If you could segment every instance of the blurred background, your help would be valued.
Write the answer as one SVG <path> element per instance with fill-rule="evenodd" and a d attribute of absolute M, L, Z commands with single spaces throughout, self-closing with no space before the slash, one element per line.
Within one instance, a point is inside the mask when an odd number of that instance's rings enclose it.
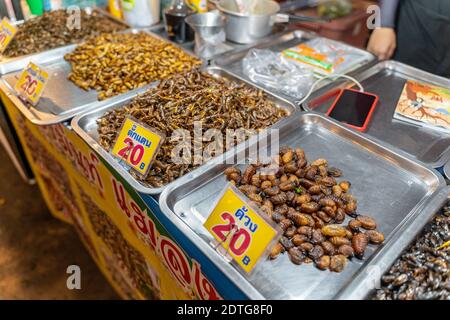
<path fill-rule="evenodd" d="M 379 2 L 375 0 L 298 0 L 278 1 L 281 7 L 281 11 L 310 16 L 325 16 L 333 19 L 328 23 L 301 22 L 297 24 L 297 28 L 316 32 L 322 36 L 341 41 L 362 48 L 366 46 L 370 34 L 366 24 L 369 14 L 366 8 Z M 178 0 L 1 0 L 0 5 L 0 15 L 9 17 L 11 21 L 27 19 L 33 15 L 39 15 L 46 11 L 54 10 L 74 5 L 81 7 L 99 7 L 105 9 L 115 16 L 123 19 L 133 25 L 137 17 L 142 17 L 142 9 L 124 13 L 124 8 L 128 8 L 131 2 L 137 8 L 149 8 L 146 10 L 159 10 L 159 16 L 168 7 L 174 4 Z M 215 2 L 212 0 L 200 0 L 189 0 L 190 4 L 199 8 L 206 8 Z M 144 3 L 139 7 L 140 2 Z M 147 14 L 155 14 L 151 12 Z"/>

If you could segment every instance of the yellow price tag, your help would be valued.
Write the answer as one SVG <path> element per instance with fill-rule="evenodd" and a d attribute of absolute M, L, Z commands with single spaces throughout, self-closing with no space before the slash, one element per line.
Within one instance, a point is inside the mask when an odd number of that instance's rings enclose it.
<path fill-rule="evenodd" d="M 39 66 L 33 63 L 34 62 L 29 62 L 28 66 L 24 70 L 15 86 L 15 90 L 21 97 L 25 99 L 33 105 L 37 104 L 46 86 L 48 81 L 49 75 L 46 71 Z"/>
<path fill-rule="evenodd" d="M 111 152 L 116 157 L 126 162 L 126 164 L 136 171 L 142 176 L 146 176 L 153 160 L 159 149 L 160 145 L 164 139 L 164 135 L 156 133 L 146 126 L 131 118 L 132 117 L 127 117 L 124 122 Z"/>
<path fill-rule="evenodd" d="M 0 25 L 0 53 L 4 52 L 4 51 L 7 47 L 17 32 L 17 28 L 11 24 L 8 18 L 5 17 L 1 20 Z"/>
<path fill-rule="evenodd" d="M 218 242 L 221 246 L 245 272 L 250 273 L 258 261 L 264 254 L 268 252 L 268 247 L 280 237 L 281 231 L 271 222 L 246 203 L 246 197 L 236 188 L 229 183 L 208 218 L 205 222 L 204 226 Z"/>

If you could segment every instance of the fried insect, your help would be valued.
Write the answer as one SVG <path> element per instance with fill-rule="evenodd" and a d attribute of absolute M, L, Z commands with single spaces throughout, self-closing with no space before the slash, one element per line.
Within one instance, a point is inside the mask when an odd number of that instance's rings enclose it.
<path fill-rule="evenodd" d="M 175 132 L 186 131 L 194 138 L 194 123 L 200 124 L 205 132 L 209 129 L 218 129 L 223 135 L 222 145 L 226 147 L 227 129 L 244 129 L 250 132 L 269 127 L 287 114 L 285 110 L 279 108 L 260 90 L 215 77 L 205 72 L 194 70 L 183 74 L 178 74 L 161 82 L 158 86 L 135 98 L 125 106 L 106 113 L 97 120 L 99 138 L 99 142 L 107 151 L 111 148 L 126 116 L 130 115 L 151 127 L 165 134 L 166 138 L 162 144 L 154 162 L 145 180 L 134 174 L 135 178 L 153 187 L 162 187 L 198 167 L 202 162 L 195 162 L 195 146 L 181 155 L 175 154 L 181 138 L 171 135 Z M 252 166 L 251 172 L 234 168 L 226 169 L 227 179 L 234 181 L 234 185 L 240 185 L 244 181 L 256 187 L 253 178 L 254 171 Z M 274 179 L 260 175 L 261 189 L 276 188 Z M 273 204 L 286 202 L 286 194 L 282 193 Z M 202 143 L 201 155 L 205 154 L 208 143 Z M 173 159 L 179 159 L 175 164 Z"/>
<path fill-rule="evenodd" d="M 446 205 L 423 230 L 416 240 L 412 243 L 392 266 L 388 272 L 381 277 L 381 287 L 376 292 L 373 299 L 382 300 L 450 300 L 450 252 L 449 247 L 437 249 L 449 240 L 450 228 L 450 199 Z"/>
<path fill-rule="evenodd" d="M 18 30 L 11 42 L 2 54 L 6 57 L 17 57 L 52 49 L 63 46 L 80 42 L 91 36 L 99 35 L 103 33 L 111 33 L 124 30 L 126 26 L 118 23 L 103 15 L 95 11 L 89 14 L 84 10 L 80 10 L 80 24 L 81 28 L 70 28 L 67 22 L 70 17 L 70 13 L 65 10 L 54 10 L 56 11 L 46 12 L 43 15 L 34 17 L 26 21 L 18 27 Z"/>
<path fill-rule="evenodd" d="M 95 38 L 91 38 L 76 48 L 73 52 L 66 54 L 64 58 L 71 64 L 72 70 L 67 78 L 84 90 L 94 89 L 99 92 L 98 99 L 102 100 L 143 86 L 161 79 L 165 79 L 175 74 L 186 72 L 200 65 L 201 61 L 168 42 L 158 39 L 144 32 L 139 33 L 117 34 L 103 34 Z"/>
<path fill-rule="evenodd" d="M 357 200 L 349 192 L 351 185 L 348 181 L 337 182 L 335 178 L 343 175 L 342 171 L 336 168 L 329 168 L 327 159 L 316 159 L 312 164 L 308 164 L 304 151 L 299 148 L 295 150 L 287 147 L 282 147 L 279 156 L 275 157 L 278 168 L 269 174 L 263 174 L 261 170 L 269 168 L 270 164 L 248 166 L 244 171 L 245 178 L 236 179 L 237 170 L 228 168 L 225 172 L 227 179 L 233 181 L 239 181 L 238 187 L 249 194 L 249 198 L 258 203 L 264 203 L 260 207 L 265 211 L 274 209 L 270 217 L 284 230 L 284 235 L 273 249 L 276 254 L 270 254 L 272 259 L 280 253 L 280 246 L 287 251 L 291 261 L 296 264 L 306 264 L 314 261 L 317 268 L 323 270 L 328 269 L 333 272 L 342 272 L 348 261 L 354 257 L 362 258 L 369 243 L 380 244 L 385 240 L 383 234 L 376 230 L 376 223 L 373 218 L 357 215 Z M 343 224 L 347 215 L 354 216 L 347 224 Z M 260 190 L 259 197 L 255 197 L 256 189 Z M 362 229 L 368 230 L 363 234 Z"/>

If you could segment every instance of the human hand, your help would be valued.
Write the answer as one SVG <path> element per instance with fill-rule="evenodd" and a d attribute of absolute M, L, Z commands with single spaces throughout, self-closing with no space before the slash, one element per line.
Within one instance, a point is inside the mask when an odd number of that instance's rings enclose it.
<path fill-rule="evenodd" d="M 390 28 L 378 28 L 373 31 L 368 43 L 367 50 L 377 56 L 381 60 L 386 60 L 391 58 L 396 48 L 396 34 L 394 29 Z"/>

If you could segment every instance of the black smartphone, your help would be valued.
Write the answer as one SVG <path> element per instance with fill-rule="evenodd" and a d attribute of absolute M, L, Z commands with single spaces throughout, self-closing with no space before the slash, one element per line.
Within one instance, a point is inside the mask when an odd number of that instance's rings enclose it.
<path fill-rule="evenodd" d="M 358 91 L 353 89 L 343 89 L 336 98 L 333 104 L 327 113 L 327 115 L 339 121 L 344 123 L 353 128 L 360 131 L 365 131 L 378 101 L 378 96 L 370 93 Z"/>

